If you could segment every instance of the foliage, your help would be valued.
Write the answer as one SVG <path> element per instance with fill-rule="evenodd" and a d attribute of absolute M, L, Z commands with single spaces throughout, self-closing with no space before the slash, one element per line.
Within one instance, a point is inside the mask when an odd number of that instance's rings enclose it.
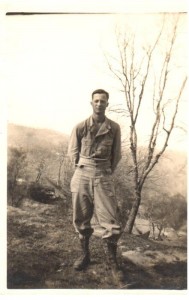
<path fill-rule="evenodd" d="M 70 200 L 69 185 L 73 171 L 66 154 L 67 150 L 67 139 L 63 134 L 57 133 L 52 131 L 28 128 L 23 126 L 15 126 L 11 124 L 9 127 L 8 146 L 8 170 L 7 174 L 8 190 L 8 202 L 10 205 L 19 206 L 20 202 L 23 197 L 29 196 L 39 202 L 48 203 L 55 200 L 62 200 L 66 196 Z"/>
<path fill-rule="evenodd" d="M 164 194 L 158 193 L 160 194 L 155 196 L 157 197 L 146 198 L 146 200 L 144 204 L 145 209 L 144 210 L 144 216 L 152 222 L 150 223 L 161 225 L 162 229 L 168 227 L 170 227 L 177 231 L 181 226 L 186 224 L 187 220 L 187 205 L 185 197 L 180 194 L 177 194 L 173 196 L 169 196 L 168 194 Z"/>
<path fill-rule="evenodd" d="M 168 199 L 168 203 L 167 218 L 169 224 L 173 229 L 178 230 L 181 226 L 186 224 L 187 220 L 187 203 L 185 197 L 184 197 L 180 194 L 176 194 Z"/>

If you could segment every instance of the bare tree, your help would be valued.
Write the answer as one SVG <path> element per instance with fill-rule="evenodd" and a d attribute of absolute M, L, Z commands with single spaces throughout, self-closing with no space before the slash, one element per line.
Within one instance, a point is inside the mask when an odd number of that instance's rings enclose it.
<path fill-rule="evenodd" d="M 175 125 L 175 120 L 178 112 L 180 100 L 186 84 L 187 79 L 186 75 L 179 76 L 177 87 L 171 88 L 171 83 L 178 69 L 175 63 L 174 51 L 175 51 L 176 40 L 179 34 L 179 15 L 174 16 L 174 21 L 167 31 L 166 22 L 170 17 L 164 16 L 159 31 L 156 36 L 151 38 L 151 42 L 143 46 L 138 44 L 137 35 L 128 33 L 126 30 L 116 30 L 118 57 L 106 56 L 107 63 L 110 70 L 121 83 L 121 90 L 124 94 L 125 102 L 125 107 L 118 106 L 113 108 L 114 111 L 125 115 L 129 118 L 129 126 L 130 130 L 129 141 L 129 145 L 131 153 L 133 166 L 133 176 L 135 195 L 135 200 L 133 203 L 125 229 L 126 232 L 131 233 L 138 211 L 141 201 L 143 186 L 147 178 L 167 148 L 170 137 Z M 139 134 L 139 119 L 142 115 L 142 108 L 147 98 L 151 98 L 152 118 L 150 122 L 151 129 L 148 138 L 147 144 L 145 148 L 145 153 L 141 159 L 140 155 Z"/>
<path fill-rule="evenodd" d="M 39 163 L 36 169 L 37 171 L 37 175 L 35 181 L 37 183 L 39 183 L 40 180 L 43 173 L 44 173 L 46 165 L 46 160 L 43 158 L 42 158 Z"/>
<path fill-rule="evenodd" d="M 19 184 L 20 180 L 21 182 L 26 179 L 27 175 L 26 169 L 27 165 L 27 154 L 25 150 L 21 148 L 10 148 L 8 155 L 7 177 L 8 185 L 8 201 L 10 197 L 11 205 L 18 205 L 20 201 L 24 194 L 20 185 Z"/>
<path fill-rule="evenodd" d="M 58 176 L 57 183 L 60 187 L 62 184 L 61 177 L 62 173 L 62 169 L 65 163 L 66 153 L 67 148 L 66 150 L 67 145 L 64 143 L 60 143 L 58 146 L 58 151 L 56 153 L 58 157 L 58 164 L 59 162 L 58 171 Z M 63 180 L 64 182 L 64 177 Z M 65 173 L 65 170 L 64 171 Z"/>
<path fill-rule="evenodd" d="M 151 229 L 152 238 L 155 239 L 161 240 L 161 235 L 163 231 L 167 226 L 168 222 L 167 217 L 168 212 L 169 214 L 169 204 L 168 199 L 169 201 L 169 196 L 166 194 L 159 195 L 161 194 L 159 192 L 158 195 L 151 197 L 147 198 L 145 202 L 145 211 L 144 216 L 148 219 L 150 223 Z M 158 202 L 157 200 L 158 197 Z"/>

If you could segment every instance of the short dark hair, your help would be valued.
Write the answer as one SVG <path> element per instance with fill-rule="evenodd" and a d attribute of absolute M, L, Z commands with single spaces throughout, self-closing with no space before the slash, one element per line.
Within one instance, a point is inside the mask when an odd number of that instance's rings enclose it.
<path fill-rule="evenodd" d="M 93 90 L 92 97 L 93 99 L 93 95 L 96 94 L 105 94 L 108 100 L 109 98 L 109 93 L 106 91 L 102 89 L 98 89 L 94 91 Z"/>

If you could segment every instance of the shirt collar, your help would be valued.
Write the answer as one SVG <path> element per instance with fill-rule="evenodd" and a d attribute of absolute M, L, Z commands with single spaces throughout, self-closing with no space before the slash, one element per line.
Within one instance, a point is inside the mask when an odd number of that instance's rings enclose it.
<path fill-rule="evenodd" d="M 105 119 L 103 123 L 102 122 L 102 126 L 107 128 L 108 130 L 111 129 L 110 121 L 105 115 Z M 91 129 L 94 125 L 94 121 L 92 116 L 90 116 L 89 121 L 89 126 Z"/>
<path fill-rule="evenodd" d="M 98 131 L 96 135 L 96 137 L 102 135 L 106 134 L 107 133 L 111 130 L 110 120 L 105 116 L 105 119 Z M 89 119 L 89 127 L 91 132 L 93 131 L 94 125 L 94 121 L 92 115 Z"/>

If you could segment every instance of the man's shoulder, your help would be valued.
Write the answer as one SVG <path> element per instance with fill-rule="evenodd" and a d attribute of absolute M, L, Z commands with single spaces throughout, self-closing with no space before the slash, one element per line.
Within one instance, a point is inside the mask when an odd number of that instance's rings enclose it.
<path fill-rule="evenodd" d="M 80 130 L 84 129 L 89 119 L 89 118 L 86 119 L 76 124 L 74 128 L 76 129 L 74 130 Z"/>
<path fill-rule="evenodd" d="M 111 127 L 115 129 L 120 128 L 120 125 L 116 122 L 111 119 L 110 119 L 106 117 L 107 120 Z"/>

